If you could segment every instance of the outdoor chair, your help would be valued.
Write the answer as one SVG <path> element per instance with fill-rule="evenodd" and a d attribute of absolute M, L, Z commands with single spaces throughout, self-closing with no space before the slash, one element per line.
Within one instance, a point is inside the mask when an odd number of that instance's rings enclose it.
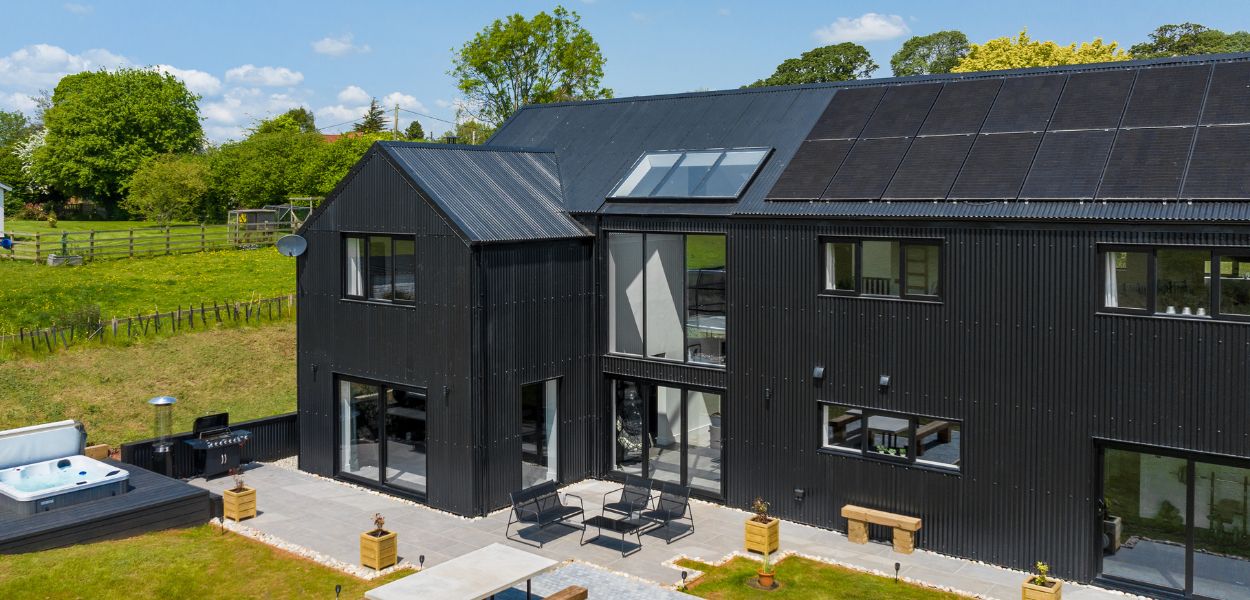
<path fill-rule="evenodd" d="M 579 515 L 584 515 L 584 505 L 581 498 L 573 494 L 565 494 L 565 498 L 576 498 L 580 505 L 576 507 L 566 504 L 560 500 L 557 485 L 553 482 L 547 481 L 517 492 L 509 493 L 512 506 L 508 524 L 504 536 L 510 539 L 510 529 L 513 524 L 519 523 L 536 525 L 540 531 L 549 525 L 558 524 L 574 529 L 585 529 L 565 521 Z M 546 542 L 539 540 L 539 548 L 543 547 Z"/>
<path fill-rule="evenodd" d="M 660 493 L 655 502 L 655 508 L 642 512 L 641 517 L 654 522 L 666 529 L 673 521 L 687 520 L 690 524 L 689 532 L 682 535 L 693 534 L 695 528 L 694 524 L 693 513 L 690 506 L 690 497 L 691 491 L 689 487 L 667 482 L 656 482 Z M 664 538 L 669 545 L 675 539 L 683 536 L 672 536 Z"/>
<path fill-rule="evenodd" d="M 637 475 L 626 475 L 623 487 L 608 492 L 603 495 L 603 501 L 601 513 L 611 512 L 631 517 L 650 508 L 652 500 L 651 481 Z M 620 492 L 620 499 L 612 503 L 608 501 L 608 495 Z"/>

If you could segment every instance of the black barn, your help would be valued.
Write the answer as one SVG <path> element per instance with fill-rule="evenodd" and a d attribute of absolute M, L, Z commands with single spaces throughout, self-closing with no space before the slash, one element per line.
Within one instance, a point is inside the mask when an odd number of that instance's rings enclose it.
<path fill-rule="evenodd" d="M 525 107 L 480 147 L 378 143 L 303 228 L 310 248 L 299 260 L 299 397 L 302 469 L 377 487 L 456 513 L 477 516 L 506 505 L 507 493 L 550 478 L 562 483 L 633 473 L 688 485 L 700 496 L 739 507 L 762 495 L 782 518 L 845 531 L 840 507 L 855 504 L 921 517 L 920 548 L 1020 568 L 1048 560 L 1058 576 L 1168 595 L 1245 599 L 1250 571 L 1250 54 L 683 94 Z"/>

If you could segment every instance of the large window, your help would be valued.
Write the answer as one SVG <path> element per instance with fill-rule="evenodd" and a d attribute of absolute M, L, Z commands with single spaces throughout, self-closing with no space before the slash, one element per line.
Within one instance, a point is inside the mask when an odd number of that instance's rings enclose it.
<path fill-rule="evenodd" d="M 617 471 L 690 486 L 698 491 L 714 496 L 721 495 L 724 396 L 714 392 L 663 386 L 627 380 L 612 380 L 613 468 Z"/>
<path fill-rule="evenodd" d="M 926 417 L 834 404 L 820 404 L 822 447 L 839 452 L 874 457 L 897 462 L 922 464 L 949 469 L 959 469 L 961 457 L 961 422 L 950 419 Z"/>
<path fill-rule="evenodd" d="M 746 186 L 753 178 L 770 151 L 763 148 L 745 148 L 747 149 L 648 152 L 644 154 L 608 197 L 618 199 L 691 199 L 730 200 L 738 198 Z"/>
<path fill-rule="evenodd" d="M 939 242 L 922 240 L 865 239 L 828 238 L 822 241 L 823 291 L 830 294 L 934 300 L 940 299 L 941 246 Z"/>
<path fill-rule="evenodd" d="M 1104 276 L 1103 309 L 1114 312 L 1200 318 L 1220 317 L 1238 319 L 1250 319 L 1250 249 L 1199 249 L 1184 247 L 1107 247 L 1100 252 Z"/>
<path fill-rule="evenodd" d="M 339 473 L 365 480 L 369 483 L 421 494 L 427 492 L 427 412 L 427 400 L 424 390 L 369 382 L 339 379 Z"/>
<path fill-rule="evenodd" d="M 609 347 L 611 352 L 710 365 L 724 365 L 726 353 L 726 237 L 717 234 L 641 233 L 609 233 L 608 237 L 609 323 Z"/>
<path fill-rule="evenodd" d="M 416 259 L 415 254 L 415 240 L 411 237 L 384 235 L 364 235 L 353 234 L 344 236 L 343 295 L 348 298 L 397 303 L 411 303 L 415 301 Z"/>

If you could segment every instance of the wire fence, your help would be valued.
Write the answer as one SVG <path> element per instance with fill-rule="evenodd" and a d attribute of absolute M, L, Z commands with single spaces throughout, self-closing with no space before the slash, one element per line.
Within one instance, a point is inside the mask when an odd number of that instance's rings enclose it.
<path fill-rule="evenodd" d="M 216 250 L 254 248 L 272 245 L 283 235 L 293 232 L 292 225 L 286 221 L 224 225 L 185 225 L 128 229 L 24 233 L 19 231 L 3 233 L 13 242 L 10 250 L 0 250 L 0 258 L 54 263 L 202 252 Z"/>
<path fill-rule="evenodd" d="M 97 322 L 35 328 L 20 328 L 16 334 L 0 335 L 0 356 L 6 351 L 50 353 L 84 343 L 105 343 L 109 340 L 128 340 L 166 333 L 202 330 L 224 325 L 257 324 L 287 319 L 294 316 L 296 307 L 295 294 L 252 300 L 205 303 L 184 309 L 180 306 L 173 311 L 114 318 Z"/>

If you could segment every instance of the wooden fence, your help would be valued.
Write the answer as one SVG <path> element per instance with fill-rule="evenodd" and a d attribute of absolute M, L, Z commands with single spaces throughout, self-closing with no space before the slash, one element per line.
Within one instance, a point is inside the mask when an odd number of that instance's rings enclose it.
<path fill-rule="evenodd" d="M 293 232 L 290 223 L 252 223 L 243 228 L 220 225 L 189 225 L 111 230 L 44 232 L 31 233 L 13 232 L 5 233 L 13 242 L 12 250 L 0 250 L 0 258 L 43 262 L 50 256 L 79 256 L 85 261 L 105 259 L 201 252 L 212 250 L 253 248 L 271 245 L 283 235 Z"/>
<path fill-rule="evenodd" d="M 24 350 L 28 347 L 33 352 L 51 352 L 69 347 L 75 343 L 98 342 L 103 343 L 108 337 L 128 339 L 166 332 L 205 329 L 219 324 L 256 323 L 279 320 L 293 316 L 296 306 L 295 295 L 291 295 L 245 301 L 203 303 L 183 309 L 180 305 L 175 311 L 138 314 L 132 317 L 116 317 L 95 323 L 37 328 L 20 328 L 18 333 L 0 336 L 0 354 L 7 348 Z"/>
<path fill-rule="evenodd" d="M 230 428 L 248 430 L 252 436 L 242 447 L 241 464 L 256 461 L 272 461 L 296 455 L 299 449 L 298 413 L 288 413 L 280 415 L 230 424 Z M 172 471 L 169 475 L 178 478 L 188 478 L 197 475 L 193 449 L 182 441 L 192 438 L 190 431 L 171 436 L 170 467 Z M 159 472 L 166 472 L 166 464 L 155 464 L 153 446 L 158 440 L 154 438 L 122 444 L 120 457 L 123 462 Z"/>

